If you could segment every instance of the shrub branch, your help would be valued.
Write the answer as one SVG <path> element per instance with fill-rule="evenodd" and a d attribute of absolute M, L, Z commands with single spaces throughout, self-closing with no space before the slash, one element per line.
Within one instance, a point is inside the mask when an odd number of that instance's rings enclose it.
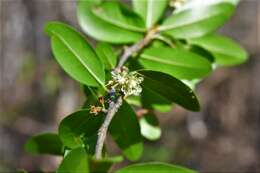
<path fill-rule="evenodd" d="M 98 137 L 95 151 L 95 155 L 96 159 L 101 159 L 102 157 L 102 151 L 107 134 L 107 131 L 110 124 L 114 116 L 119 109 L 123 102 L 123 96 L 119 96 L 116 101 L 117 102 L 111 101 L 109 104 L 108 112 L 107 113 L 105 119 L 98 132 Z M 117 70 L 121 68 L 129 58 L 135 54 L 136 54 L 151 42 L 157 32 L 157 28 L 154 28 L 150 30 L 144 38 L 135 44 L 129 47 L 125 48 L 123 53 L 119 60 L 119 62 L 117 66 L 114 70 Z"/>
<path fill-rule="evenodd" d="M 110 102 L 109 107 L 105 120 L 99 130 L 98 135 L 98 139 L 97 141 L 95 155 L 96 153 L 96 159 L 101 159 L 102 157 L 102 151 L 104 143 L 106 138 L 107 132 L 109 125 L 112 120 L 112 119 L 122 104 L 123 100 L 122 96 L 120 96 L 117 100 L 116 102 Z"/>
<path fill-rule="evenodd" d="M 144 38 L 135 44 L 125 49 L 123 54 L 122 55 L 120 59 L 117 67 L 116 68 L 116 69 L 121 68 L 128 59 L 128 58 L 137 53 L 141 50 L 147 45 L 149 44 L 154 37 L 154 34 L 155 36 L 157 32 L 157 28 L 154 28 L 150 30 Z"/>

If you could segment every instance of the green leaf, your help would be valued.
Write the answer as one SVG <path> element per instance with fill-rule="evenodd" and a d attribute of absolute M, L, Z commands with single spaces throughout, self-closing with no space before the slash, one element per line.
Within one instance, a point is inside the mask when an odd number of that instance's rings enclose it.
<path fill-rule="evenodd" d="M 62 143 L 57 134 L 49 133 L 43 133 L 45 134 L 40 134 L 29 139 L 25 145 L 25 149 L 28 153 L 33 154 L 48 154 L 59 155 L 63 155 L 63 147 Z"/>
<path fill-rule="evenodd" d="M 133 161 L 139 159 L 142 154 L 143 150 L 143 140 L 140 132 L 140 128 L 138 120 L 136 115 L 131 106 L 126 103 L 128 102 L 123 102 L 123 104 L 118 111 L 112 121 L 109 127 L 109 131 L 113 138 L 117 144 L 122 150 L 123 154 L 130 160 Z"/>
<path fill-rule="evenodd" d="M 141 129 L 141 134 L 146 138 L 150 140 L 156 140 L 160 138 L 161 134 L 161 130 L 159 126 L 159 122 L 156 116 L 152 113 L 148 113 L 144 115 L 139 119 L 139 121 Z"/>
<path fill-rule="evenodd" d="M 143 88 L 141 95 L 141 98 L 142 106 L 145 108 L 152 110 L 154 109 L 159 111 L 162 112 L 169 112 L 171 110 L 172 106 L 172 102 L 168 100 L 152 90 L 151 90 L 148 88 Z"/>
<path fill-rule="evenodd" d="M 102 160 L 96 160 L 95 158 L 91 158 L 90 161 L 90 172 L 93 173 L 107 173 L 112 165 L 115 163 L 118 163 L 123 161 L 123 157 L 121 156 L 115 156 L 117 157 L 107 158 L 102 158 Z"/>
<path fill-rule="evenodd" d="M 136 14 L 127 8 L 127 7 L 120 3 L 115 1 L 108 1 L 110 2 L 105 2 L 96 7 L 93 8 L 93 13 L 100 18 L 105 21 L 111 24 L 127 30 L 131 30 L 137 32 L 145 32 L 145 28 L 143 20 Z"/>
<path fill-rule="evenodd" d="M 199 111 L 200 109 L 199 103 L 196 97 L 196 96 L 192 90 L 182 82 L 176 78 L 164 73 L 146 70 L 142 70 L 138 71 L 144 77 L 144 81 L 141 84 L 143 88 L 150 90 L 157 93 L 161 96 L 164 97 L 169 100 L 176 103 L 185 108 L 192 111 Z"/>
<path fill-rule="evenodd" d="M 45 32 L 47 32 L 51 38 L 52 48 L 55 57 L 58 62 L 67 73 L 72 77 L 78 81 L 84 84 L 92 86 L 97 86 L 99 85 L 104 86 L 105 78 L 105 73 L 102 64 L 96 55 L 95 52 L 82 35 L 68 25 L 58 22 L 49 22 L 45 27 Z"/>
<path fill-rule="evenodd" d="M 140 15 L 144 20 L 146 24 L 146 28 L 151 28 L 160 18 L 163 14 L 167 6 L 168 2 L 168 0 L 132 0 L 134 11 Z"/>
<path fill-rule="evenodd" d="M 217 34 L 214 34 L 206 36 L 189 40 L 190 43 L 201 47 L 211 52 L 215 59 L 216 64 L 221 65 L 235 65 L 243 63 L 247 60 L 248 55 L 246 51 L 237 43 L 231 39 Z"/>
<path fill-rule="evenodd" d="M 190 38 L 199 37 L 211 33 L 215 31 L 223 25 L 232 15 L 236 7 L 230 3 L 205 4 L 201 3 L 201 6 L 195 6 L 192 8 L 184 9 L 186 10 L 177 11 L 164 21 L 162 25 L 159 29 L 161 31 L 165 34 L 169 35 L 175 38 Z"/>
<path fill-rule="evenodd" d="M 89 35 L 98 40 L 117 44 L 129 43 L 133 43 L 138 41 L 143 38 L 143 34 L 136 32 L 130 31 L 119 27 L 106 22 L 95 15 L 93 14 L 92 9 L 94 5 L 96 5 L 100 4 L 100 0 L 79 0 L 77 12 L 78 10 L 78 17 L 79 23 L 83 30 Z"/>
<path fill-rule="evenodd" d="M 141 163 L 128 166 L 117 171 L 115 172 L 118 173 L 143 173 L 147 172 L 160 173 L 196 173 L 196 171 L 190 170 L 190 169 L 179 166 L 177 166 L 169 164 L 157 162 L 149 162 L 147 163 Z"/>
<path fill-rule="evenodd" d="M 202 57 L 198 55 L 183 49 L 163 47 L 159 47 L 155 48 L 149 48 L 144 51 L 140 56 L 139 60 L 140 64 L 144 66 L 145 69 L 162 72 L 172 75 L 175 77 L 182 79 L 189 79 L 200 78 L 206 76 L 211 70 L 211 65 L 209 61 Z"/>
<path fill-rule="evenodd" d="M 188 50 L 196 54 L 197 54 L 206 59 L 211 63 L 215 62 L 213 61 L 215 60 L 213 55 L 207 50 L 198 46 L 194 45 L 191 46 L 190 45 Z"/>
<path fill-rule="evenodd" d="M 81 173 L 89 173 L 88 157 L 86 152 L 84 148 L 78 148 L 71 150 L 62 161 L 57 171 L 57 173 Z"/>
<path fill-rule="evenodd" d="M 139 96 L 136 96 L 132 95 L 125 98 L 125 100 L 126 100 L 128 104 L 136 106 L 141 106 L 142 104 L 141 105 L 141 100 Z"/>
<path fill-rule="evenodd" d="M 112 70 L 116 65 L 117 61 L 117 57 L 114 51 L 110 45 L 106 43 L 98 43 L 96 47 L 96 52 L 99 57 L 103 63 L 106 69 L 108 70 Z"/>
<path fill-rule="evenodd" d="M 198 8 L 202 6 L 209 6 L 221 3 L 228 3 L 234 5 L 232 6 L 236 6 L 239 2 L 241 0 L 206 0 L 208 1 L 202 0 L 191 0 L 187 1 L 182 5 L 175 10 L 174 9 L 174 13 L 178 13 L 185 10 L 194 8 Z"/>
<path fill-rule="evenodd" d="M 64 118 L 61 122 L 59 126 L 59 136 L 62 141 L 64 145 L 70 148 L 76 148 L 84 145 L 84 141 L 86 141 L 86 138 L 92 138 L 97 134 L 98 130 L 102 123 L 104 119 L 104 115 L 101 114 L 96 116 L 92 114 L 89 113 L 89 110 L 82 110 L 74 113 Z"/>

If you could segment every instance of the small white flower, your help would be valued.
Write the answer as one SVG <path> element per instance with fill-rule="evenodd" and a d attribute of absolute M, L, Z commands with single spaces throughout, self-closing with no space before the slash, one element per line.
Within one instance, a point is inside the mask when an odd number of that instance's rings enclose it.
<path fill-rule="evenodd" d="M 129 70 L 125 67 L 124 67 L 120 70 L 116 70 L 111 72 L 112 76 L 112 80 L 109 81 L 107 85 L 117 91 L 121 92 L 126 96 L 134 95 L 138 96 L 142 91 L 141 84 L 143 80 L 143 77 L 139 76 L 140 75 L 136 72 L 130 72 L 129 74 Z"/>

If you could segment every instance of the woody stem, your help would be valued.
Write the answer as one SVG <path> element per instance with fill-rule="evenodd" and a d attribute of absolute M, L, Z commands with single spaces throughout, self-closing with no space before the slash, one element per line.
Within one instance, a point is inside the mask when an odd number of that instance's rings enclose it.
<path fill-rule="evenodd" d="M 112 101 L 109 103 L 109 107 L 107 112 L 106 117 L 98 132 L 98 137 L 95 151 L 95 155 L 96 159 L 101 159 L 102 157 L 102 151 L 107 134 L 108 128 L 114 116 L 122 104 L 123 102 L 123 96 L 119 96 L 116 101 L 117 102 Z M 120 69 L 125 63 L 132 55 L 137 53 L 141 50 L 147 45 L 151 42 L 157 32 L 157 29 L 155 28 L 153 29 L 151 29 L 144 38 L 135 44 L 125 49 L 122 55 L 119 60 L 119 62 L 116 68 L 114 69 L 116 70 Z"/>

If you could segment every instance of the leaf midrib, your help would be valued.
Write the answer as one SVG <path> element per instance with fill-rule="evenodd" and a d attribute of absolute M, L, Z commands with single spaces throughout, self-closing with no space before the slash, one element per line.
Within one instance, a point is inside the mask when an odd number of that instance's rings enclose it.
<path fill-rule="evenodd" d="M 178 29 L 182 27 L 187 27 L 188 25 L 192 25 L 198 23 L 208 20 L 212 19 L 210 18 L 215 18 L 215 17 L 220 15 L 227 14 L 225 13 L 220 14 L 219 11 L 217 12 L 213 15 L 209 15 L 193 22 L 189 23 L 185 23 L 181 25 L 181 24 L 176 26 L 172 26 L 175 24 L 171 25 L 167 25 L 163 26 L 163 25 L 160 27 L 159 28 L 160 31 L 164 31 L 169 30 Z"/>
<path fill-rule="evenodd" d="M 147 0 L 147 4 L 146 19 L 146 26 L 147 28 L 151 27 L 152 23 L 153 15 L 153 9 L 152 11 L 153 7 L 153 0 Z"/>
<path fill-rule="evenodd" d="M 53 35 L 54 33 L 60 41 L 64 43 L 67 47 L 77 59 L 88 71 L 101 86 L 103 86 L 103 83 L 95 74 L 85 62 L 81 60 L 80 54 L 79 56 L 77 53 L 78 52 L 74 52 L 76 51 L 71 47 L 70 46 L 66 41 L 66 40 L 61 37 L 63 36 L 61 36 L 57 33 L 53 31 Z"/>
<path fill-rule="evenodd" d="M 115 20 L 111 17 L 103 16 L 105 15 L 100 15 L 99 12 L 98 12 L 94 9 L 93 8 L 94 13 L 97 17 L 102 19 L 103 20 L 104 20 L 111 24 L 119 27 L 125 29 L 134 31 L 139 32 L 145 32 L 146 30 L 136 26 L 134 26 L 125 22 L 120 22 L 119 20 Z"/>
<path fill-rule="evenodd" d="M 232 57 L 237 59 L 241 59 L 242 55 L 240 53 L 235 54 L 231 53 L 234 51 L 226 51 L 226 52 L 222 50 L 224 49 L 213 47 L 215 46 L 208 46 L 202 45 L 204 48 L 210 50 L 211 52 L 223 55 Z M 197 45 L 199 45 L 198 43 Z"/>
<path fill-rule="evenodd" d="M 179 63 L 175 62 L 169 61 L 159 58 L 158 57 L 145 54 L 142 54 L 141 56 L 141 60 L 142 58 L 144 59 L 153 61 L 169 65 L 178 66 L 184 67 L 184 68 L 199 69 L 203 69 L 205 68 L 196 67 L 191 65 Z"/>
<path fill-rule="evenodd" d="M 102 51 L 105 57 L 106 58 L 109 65 L 112 70 L 114 67 L 112 60 L 108 57 L 104 49 L 102 49 Z M 105 47 L 105 49 L 106 49 L 106 48 Z"/>

